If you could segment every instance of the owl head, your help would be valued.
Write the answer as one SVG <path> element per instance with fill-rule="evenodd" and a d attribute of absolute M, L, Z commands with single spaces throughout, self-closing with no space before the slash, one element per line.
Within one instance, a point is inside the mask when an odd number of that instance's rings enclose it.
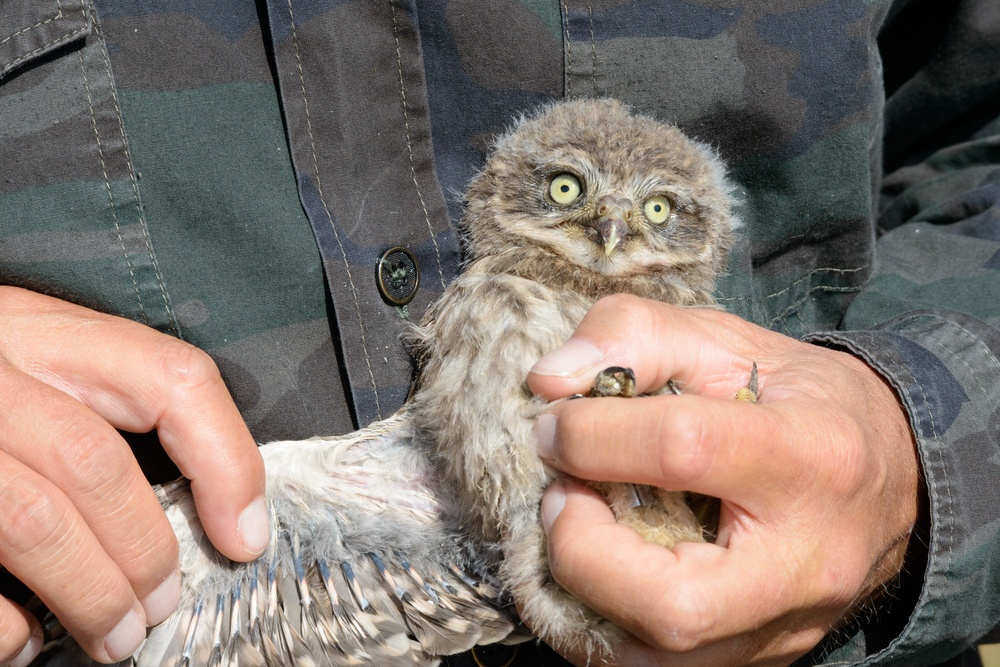
<path fill-rule="evenodd" d="M 632 112 L 618 101 L 607 99 L 581 99 L 554 103 L 531 117 L 523 118 L 495 143 L 485 166 L 469 186 L 463 227 L 470 261 L 490 260 L 493 268 L 594 293 L 598 297 L 615 290 L 684 303 L 705 302 L 713 290 L 715 276 L 723 269 L 735 220 L 722 164 L 714 150 L 687 137 L 675 127 Z"/>

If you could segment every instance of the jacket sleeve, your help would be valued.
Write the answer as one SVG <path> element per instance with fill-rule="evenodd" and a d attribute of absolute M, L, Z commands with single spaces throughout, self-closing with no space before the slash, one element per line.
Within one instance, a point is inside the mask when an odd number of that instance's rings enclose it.
<path fill-rule="evenodd" d="M 930 665 L 944 663 L 990 634 L 1000 622 L 1000 68 L 995 67 L 1000 47 L 1000 4 L 986 0 L 971 0 L 929 10 L 923 2 L 895 8 L 880 38 L 886 71 L 885 165 L 875 266 L 868 284 L 852 302 L 838 331 L 813 334 L 808 341 L 845 348 L 863 358 L 893 385 L 908 412 L 917 442 L 926 493 L 926 525 L 914 535 L 913 558 L 891 600 L 883 601 L 857 631 L 854 641 L 825 657 L 828 662 L 859 661 L 867 665 Z M 912 46 L 926 36 L 932 41 L 923 54 Z M 921 31 L 929 24 L 940 27 L 936 36 Z"/>
<path fill-rule="evenodd" d="M 839 346 L 862 357 L 891 382 L 909 414 L 919 451 L 926 497 L 926 525 L 915 531 L 909 562 L 898 586 L 875 605 L 875 613 L 863 615 L 850 651 L 840 657 L 873 665 L 938 665 L 989 634 L 1000 620 L 1000 407 L 1000 331 L 985 321 L 968 314 L 942 308 L 910 311 L 868 328 L 818 334 L 809 338 L 814 342 Z"/>

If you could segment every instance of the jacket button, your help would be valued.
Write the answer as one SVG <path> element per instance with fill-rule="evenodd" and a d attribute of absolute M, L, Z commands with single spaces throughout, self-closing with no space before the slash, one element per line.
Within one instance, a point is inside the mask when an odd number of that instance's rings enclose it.
<path fill-rule="evenodd" d="M 400 306 L 407 304 L 413 299 L 419 286 L 419 265 L 413 253 L 402 247 L 394 247 L 387 250 L 380 256 L 377 266 L 377 285 L 382 298 L 391 305 Z"/>

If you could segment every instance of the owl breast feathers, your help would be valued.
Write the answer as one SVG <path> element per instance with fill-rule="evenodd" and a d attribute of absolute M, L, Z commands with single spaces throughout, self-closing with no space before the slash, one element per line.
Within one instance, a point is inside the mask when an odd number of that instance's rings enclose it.
<path fill-rule="evenodd" d="M 505 590 L 513 594 L 529 627 L 557 648 L 581 647 L 608 657 L 623 633 L 552 582 L 538 513 L 541 493 L 555 477 L 536 456 L 531 425 L 546 407 L 524 384 L 529 369 L 541 356 L 565 341 L 597 298 L 621 292 L 683 305 L 711 304 L 714 281 L 725 261 L 734 220 L 721 164 L 711 149 L 687 138 L 675 128 L 635 114 L 612 100 L 578 100 L 553 104 L 522 120 L 497 142 L 482 172 L 470 184 L 462 227 L 468 264 L 409 337 L 419 367 L 413 399 L 392 417 L 346 436 L 263 445 L 272 529 L 271 545 L 256 563 L 235 564 L 220 556 L 209 543 L 195 513 L 189 485 L 183 479 L 157 490 L 179 540 L 184 591 L 177 611 L 151 633 L 129 665 L 427 665 L 479 643 L 523 640 Z M 659 544 L 702 539 L 701 527 L 679 493 L 620 484 L 599 485 L 620 520 Z M 37 665 L 89 665 L 90 661 L 65 633 L 48 643 Z"/>

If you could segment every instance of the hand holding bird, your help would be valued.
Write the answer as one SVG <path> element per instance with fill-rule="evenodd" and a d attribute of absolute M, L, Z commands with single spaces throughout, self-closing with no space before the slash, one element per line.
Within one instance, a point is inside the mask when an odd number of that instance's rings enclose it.
<path fill-rule="evenodd" d="M 634 618 L 595 592 L 617 584 L 613 572 L 589 588 L 563 567 L 550 568 L 550 549 L 566 552 L 566 523 L 578 515 L 576 499 L 566 494 L 567 513 L 547 517 L 552 543 L 548 548 L 539 510 L 545 488 L 564 471 L 584 478 L 616 482 L 601 486 L 607 496 L 634 495 L 633 481 L 653 488 L 651 521 L 667 529 L 650 547 L 667 558 L 695 549 L 724 550 L 733 538 L 733 504 L 724 504 L 719 545 L 674 546 L 678 539 L 699 543 L 703 528 L 685 503 L 683 478 L 664 480 L 632 470 L 638 459 L 608 466 L 606 476 L 569 455 L 564 444 L 580 437 L 566 425 L 586 423 L 578 400 L 551 407 L 533 393 L 552 399 L 588 391 L 598 371 L 613 365 L 635 367 L 641 392 L 656 395 L 673 381 L 696 391 L 723 377 L 729 402 L 749 375 L 753 354 L 729 355 L 727 364 L 697 381 L 688 367 L 645 369 L 619 353 L 605 354 L 587 378 L 554 374 L 539 384 L 537 360 L 563 344 L 579 326 L 600 318 L 629 317 L 651 300 L 682 306 L 711 306 L 715 278 L 723 268 L 735 222 L 722 165 L 712 150 L 611 100 L 578 100 L 554 104 L 521 121 L 497 142 L 485 168 L 470 184 L 462 230 L 467 243 L 467 268 L 429 311 L 408 341 L 419 367 L 414 398 L 394 417 L 344 437 L 263 445 L 273 532 L 269 550 L 253 564 L 235 564 L 219 556 L 205 538 L 184 481 L 160 489 L 161 500 L 181 544 L 185 591 L 177 612 L 152 631 L 135 658 L 135 665 L 428 664 L 481 642 L 523 641 L 509 595 L 516 599 L 523 619 L 539 636 L 563 652 L 589 657 L 640 656 L 625 629 L 647 639 L 658 619 Z M 80 664 L 84 657 L 65 637 L 49 646 L 41 664 Z M 559 413 L 546 463 L 535 453 L 537 426 Z M 650 397 L 623 411 L 619 400 L 602 398 L 599 403 L 629 415 L 678 397 Z M 652 648 L 679 650 L 715 639 L 708 633 L 679 643 L 661 642 Z M 692 479 L 691 489 L 727 498 L 724 488 L 703 489 Z M 665 614 L 683 630 L 695 626 L 674 614 Z M 649 330 L 638 330 L 637 343 L 657 338 Z M 766 389 L 772 399 L 780 394 L 769 374 Z M 618 419 L 607 421 L 625 434 L 629 427 Z M 559 383 L 583 385 L 565 393 Z M 768 374 L 777 364 L 762 356 Z M 524 381 L 535 366 L 531 389 Z"/>

